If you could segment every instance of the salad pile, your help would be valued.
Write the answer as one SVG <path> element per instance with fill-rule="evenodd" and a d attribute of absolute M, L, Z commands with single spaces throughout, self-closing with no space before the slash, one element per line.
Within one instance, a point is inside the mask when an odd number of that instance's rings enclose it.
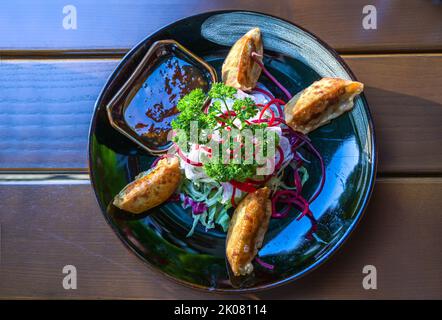
<path fill-rule="evenodd" d="M 219 226 L 226 232 L 229 225 L 229 209 L 235 208 L 242 198 L 264 186 L 269 187 L 272 193 L 272 218 L 286 218 L 294 208 L 298 211 L 298 220 L 306 215 L 312 217 L 308 204 L 313 201 L 321 191 L 324 180 L 324 165 L 320 155 L 313 146 L 307 136 L 293 130 L 285 124 L 283 111 L 284 101 L 276 98 L 260 83 L 250 94 L 221 83 L 214 83 L 206 95 L 201 89 L 195 89 L 180 100 L 177 107 L 181 114 L 172 122 L 174 147 L 173 152 L 179 155 L 181 168 L 183 168 L 185 177 L 182 183 L 179 198 L 184 208 L 189 208 L 193 218 L 193 225 L 187 236 L 191 236 L 199 222 L 208 230 Z M 306 152 L 312 153 L 319 159 L 323 173 L 321 183 L 314 195 L 307 201 L 302 195 L 302 187 L 309 176 L 304 164 L 308 162 Z"/>

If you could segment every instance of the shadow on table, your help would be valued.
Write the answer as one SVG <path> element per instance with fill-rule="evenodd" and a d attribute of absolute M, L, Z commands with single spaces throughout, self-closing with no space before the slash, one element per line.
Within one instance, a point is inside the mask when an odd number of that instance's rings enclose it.
<path fill-rule="evenodd" d="M 442 150 L 439 146 L 442 139 L 442 99 L 440 93 L 422 87 L 423 94 L 428 93 L 428 99 L 373 87 L 366 87 L 365 92 L 373 119 L 378 147 L 378 172 L 385 173 L 427 173 L 440 172 L 442 160 Z"/>

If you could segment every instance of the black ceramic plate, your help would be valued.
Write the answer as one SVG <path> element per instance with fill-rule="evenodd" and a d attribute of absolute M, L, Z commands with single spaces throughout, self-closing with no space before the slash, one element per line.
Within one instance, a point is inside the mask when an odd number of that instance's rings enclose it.
<path fill-rule="evenodd" d="M 296 93 L 321 77 L 328 76 L 355 79 L 351 72 L 337 53 L 312 34 L 297 26 L 277 18 L 252 12 L 225 11 L 201 14 L 178 21 L 147 37 L 126 55 L 108 81 L 97 100 L 90 130 L 89 155 L 91 180 L 100 206 L 107 221 L 125 244 L 144 261 L 164 274 L 186 285 L 213 291 L 250 291 L 273 287 L 296 279 L 315 268 L 329 258 L 345 241 L 360 219 L 367 204 L 374 182 L 376 167 L 375 141 L 372 122 L 364 95 L 357 98 L 353 110 L 310 134 L 314 144 L 324 157 L 326 168 L 326 184 L 320 196 L 313 202 L 311 208 L 319 226 L 314 233 L 309 219 L 296 220 L 292 218 L 271 221 L 260 256 L 262 260 L 274 265 L 272 272 L 256 264 L 254 274 L 238 283 L 230 282 L 225 259 L 225 234 L 217 230 L 206 232 L 201 228 L 197 228 L 193 237 L 185 238 L 193 219 L 176 203 L 166 204 L 141 217 L 129 217 L 114 209 L 110 204 L 114 196 L 140 172 L 148 168 L 154 159 L 127 138 L 111 127 L 106 114 L 106 106 L 131 74 L 153 42 L 163 39 L 174 39 L 215 67 L 218 71 L 231 45 L 252 27 L 261 27 L 265 50 L 265 63 L 270 70 L 292 93 Z M 305 198 L 314 192 L 320 178 L 320 171 L 316 163 L 309 167 L 310 178 L 303 190 Z M 260 80 L 278 96 L 283 96 L 263 75 Z"/>

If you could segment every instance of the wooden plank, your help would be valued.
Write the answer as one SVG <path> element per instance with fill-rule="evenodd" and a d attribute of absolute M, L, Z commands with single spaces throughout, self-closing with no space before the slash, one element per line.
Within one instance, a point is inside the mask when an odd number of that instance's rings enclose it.
<path fill-rule="evenodd" d="M 0 152 L 0 168 L 11 170 L 26 168 L 34 169 L 87 170 L 87 136 L 94 103 L 107 78 L 118 63 L 118 59 L 101 60 L 97 59 L 75 59 L 73 60 L 3 60 L 0 64 Z M 442 125 L 439 120 L 442 116 L 442 91 L 434 88 L 442 77 L 442 54 L 437 54 L 414 55 L 366 55 L 344 56 L 358 78 L 366 84 L 366 93 L 374 119 L 379 147 L 379 172 L 384 173 L 442 173 L 442 150 L 439 146 L 442 139 Z"/>
<path fill-rule="evenodd" d="M 374 120 L 377 137 L 379 156 L 379 172 L 394 173 L 412 172 L 417 173 L 432 173 L 441 172 L 442 150 L 440 146 L 442 139 L 442 90 L 439 89 L 442 77 L 442 54 L 430 55 L 369 55 L 349 56 L 345 59 L 360 81 L 366 84 L 366 94 Z"/>
<path fill-rule="evenodd" d="M 442 179 L 388 179 L 378 180 L 365 217 L 347 243 L 329 262 L 297 283 L 271 291 L 260 294 L 259 298 L 286 299 L 298 298 L 311 299 L 316 297 L 335 299 L 440 299 L 442 295 L 442 272 L 441 237 L 442 218 L 440 211 L 441 207 Z M 378 290 L 363 290 L 362 280 L 365 275 L 361 271 L 365 265 L 373 265 L 377 268 Z"/>
<path fill-rule="evenodd" d="M 116 66 L 118 60 L 95 60 L 47 60 L 22 61 L 12 60 L 0 62 L 0 150 L 0 167 L 7 168 L 86 168 L 87 136 L 95 101 L 107 78 Z"/>
<path fill-rule="evenodd" d="M 4 3 L 0 12 L 0 50 L 11 50 L 43 49 L 47 50 L 62 49 L 78 49 L 129 48 L 154 31 L 178 19 L 201 12 L 222 9 L 235 9 L 252 10 L 272 14 L 296 23 L 310 30 L 341 52 L 370 51 L 374 52 L 385 51 L 419 51 L 442 50 L 442 6 L 439 1 L 389 0 L 391 1 L 375 0 L 371 1 L 359 0 L 348 1 L 344 0 L 332 1 L 310 0 L 277 0 L 271 1 L 249 0 L 235 0 L 215 1 L 193 0 L 184 1 L 174 0 L 134 0 L 126 2 L 98 0 L 93 2 L 85 0 L 32 2 L 25 0 L 19 0 L 9 3 Z M 367 30 L 363 28 L 362 21 L 365 15 L 362 9 L 367 5 L 375 5 L 377 12 L 377 30 Z M 77 19 L 76 29 L 64 29 L 63 21 L 70 11 L 63 13 L 63 9 L 67 4 L 75 6 Z"/>
<path fill-rule="evenodd" d="M 192 300 L 201 296 L 199 292 L 177 285 L 155 273 L 128 251 L 109 227 L 100 213 L 89 184 L 85 185 L 17 186 L 0 186 L 0 198 L 6 202 L 0 205 L 1 216 L 0 221 L 2 238 L 1 243 L 0 297 L 17 298 L 136 298 L 169 299 L 175 297 L 187 297 Z M 62 285 L 63 274 L 61 269 L 66 265 L 75 265 L 78 273 L 78 290 L 65 290 Z M 206 298 L 215 298 L 220 296 L 214 295 Z"/>
<path fill-rule="evenodd" d="M 151 270 L 127 250 L 113 233 L 100 213 L 89 185 L 16 185 L 0 186 L 1 261 L 0 276 L 0 298 L 156 298 L 160 299 L 183 298 L 199 299 L 220 298 L 220 296 L 187 289 L 159 275 Z M 329 262 L 299 281 L 271 291 L 245 296 L 229 296 L 229 298 L 329 298 L 389 298 L 438 298 L 442 297 L 441 272 L 442 257 L 440 253 L 442 218 L 440 211 L 442 204 L 442 179 L 382 179 L 377 183 L 372 200 L 364 218 L 347 244 Z M 62 267 L 69 264 L 76 265 L 78 273 L 78 290 L 64 290 L 61 282 L 63 278 Z M 378 275 L 378 289 L 369 291 L 362 289 L 362 268 L 366 265 L 375 265 Z"/>
<path fill-rule="evenodd" d="M 393 0 L 387 1 L 381 0 L 367 1 L 363 0 L 349 1 L 345 0 L 331 1 L 312 0 L 298 1 L 292 1 L 288 0 L 289 10 L 285 12 L 289 19 L 314 33 L 340 52 L 408 52 L 442 50 L 442 5 L 439 0 L 433 1 Z M 362 27 L 362 20 L 365 15 L 361 12 L 366 5 L 374 5 L 377 12 L 377 30 L 367 30 Z"/>

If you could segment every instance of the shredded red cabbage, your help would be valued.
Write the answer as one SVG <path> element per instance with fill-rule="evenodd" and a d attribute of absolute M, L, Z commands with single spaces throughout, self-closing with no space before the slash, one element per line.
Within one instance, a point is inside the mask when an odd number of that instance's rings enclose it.
<path fill-rule="evenodd" d="M 283 110 L 281 106 L 285 105 L 286 103 L 282 100 L 274 98 L 275 99 L 270 100 L 268 104 L 271 105 L 275 104 L 277 108 L 279 115 L 280 118 L 283 118 L 284 115 Z"/>
<path fill-rule="evenodd" d="M 255 258 L 256 262 L 260 264 L 263 267 L 267 269 L 272 270 L 274 269 L 274 265 L 267 263 L 261 260 L 260 258 L 256 257 Z"/>
<path fill-rule="evenodd" d="M 204 165 L 200 162 L 196 162 L 189 159 L 181 150 L 175 142 L 174 145 L 176 149 L 179 156 L 185 161 L 189 164 L 199 167 L 203 166 Z"/>
<path fill-rule="evenodd" d="M 232 185 L 234 187 L 242 191 L 249 193 L 253 193 L 253 192 L 257 191 L 257 188 L 250 183 L 246 182 L 240 182 L 235 180 L 231 180 L 230 182 Z"/>
<path fill-rule="evenodd" d="M 255 87 L 253 90 L 253 91 L 261 93 L 268 97 L 268 98 L 273 99 L 275 98 L 271 92 L 270 94 L 270 92 L 259 87 Z"/>
<path fill-rule="evenodd" d="M 272 218 L 276 218 L 278 219 L 287 217 L 293 206 L 294 206 L 302 213 L 296 218 L 298 220 L 307 215 L 312 222 L 312 228 L 310 233 L 313 233 L 315 229 L 315 219 L 310 209 L 310 205 L 318 196 L 322 190 L 325 182 L 325 167 L 323 159 L 321 155 L 313 145 L 308 137 L 301 133 L 293 130 L 292 128 L 288 126 L 284 119 L 280 117 L 275 118 L 273 114 L 271 120 L 261 118 L 266 109 L 268 109 L 271 104 L 275 104 L 279 107 L 284 102 L 273 98 L 269 103 L 265 105 L 261 112 L 259 121 L 267 121 L 270 125 L 278 121 L 277 125 L 284 124 L 283 133 L 289 140 L 296 164 L 293 174 L 293 183 L 297 190 L 279 190 L 275 192 L 272 198 Z M 302 195 L 302 185 L 298 170 L 303 164 L 303 159 L 298 153 L 297 149 L 302 146 L 306 146 L 306 150 L 308 151 L 317 157 L 320 163 L 321 169 L 321 180 L 317 189 L 308 202 Z M 276 209 L 277 204 L 285 204 L 285 207 L 279 211 Z M 275 167 L 279 168 L 283 161 L 283 155 L 281 156 L 278 165 Z M 278 107 L 278 111 L 282 116 L 282 110 Z M 278 151 L 282 154 L 281 150 L 278 149 Z M 259 89 L 255 91 L 261 92 Z"/>
<path fill-rule="evenodd" d="M 191 207 L 193 215 L 198 215 L 203 213 L 207 211 L 208 209 L 207 205 L 203 202 L 199 202 L 194 200 L 182 192 L 180 195 L 180 199 L 182 203 L 183 208 L 186 209 L 190 207 Z"/>
<path fill-rule="evenodd" d="M 297 167 L 294 168 L 294 183 L 297 190 L 280 190 L 276 191 L 272 199 L 272 218 L 284 218 L 288 216 L 288 212 L 291 210 L 292 206 L 296 206 L 301 212 L 297 219 L 298 220 L 307 215 L 311 220 L 315 221 L 314 217 L 309 208 L 311 203 L 315 200 L 322 190 L 325 182 L 325 169 L 324 162 L 321 155 L 312 144 L 309 138 L 301 133 L 295 131 L 288 126 L 285 132 L 292 146 L 292 150 Z M 298 170 L 298 167 L 302 166 L 302 159 L 297 155 L 297 150 L 302 144 L 306 145 L 308 150 L 312 153 L 319 159 L 321 166 L 321 181 L 318 188 L 308 202 L 301 194 L 302 192 L 302 185 Z M 280 203 L 287 205 L 279 212 L 277 210 L 276 205 Z"/>
<path fill-rule="evenodd" d="M 251 56 L 254 61 L 259 65 L 264 73 L 280 90 L 286 95 L 289 100 L 293 97 L 292 96 L 289 92 L 273 75 L 266 69 L 264 65 L 258 58 L 258 57 L 261 58 L 263 57 L 255 52 L 252 52 Z"/>
<path fill-rule="evenodd" d="M 236 187 L 233 187 L 231 199 L 230 199 L 232 207 L 235 208 L 236 208 L 235 197 L 236 191 Z"/>
<path fill-rule="evenodd" d="M 317 189 L 313 195 L 308 202 L 311 203 L 318 197 L 324 187 L 326 175 L 324 162 L 321 155 L 313 145 L 308 137 L 303 134 L 299 132 L 295 131 L 284 122 L 287 127 L 288 136 L 289 140 L 292 145 L 292 147 L 302 141 L 307 147 L 307 149 L 317 157 L 320 163 L 321 169 L 321 180 L 319 185 Z M 296 154 L 296 150 L 293 150 L 293 153 Z"/>

